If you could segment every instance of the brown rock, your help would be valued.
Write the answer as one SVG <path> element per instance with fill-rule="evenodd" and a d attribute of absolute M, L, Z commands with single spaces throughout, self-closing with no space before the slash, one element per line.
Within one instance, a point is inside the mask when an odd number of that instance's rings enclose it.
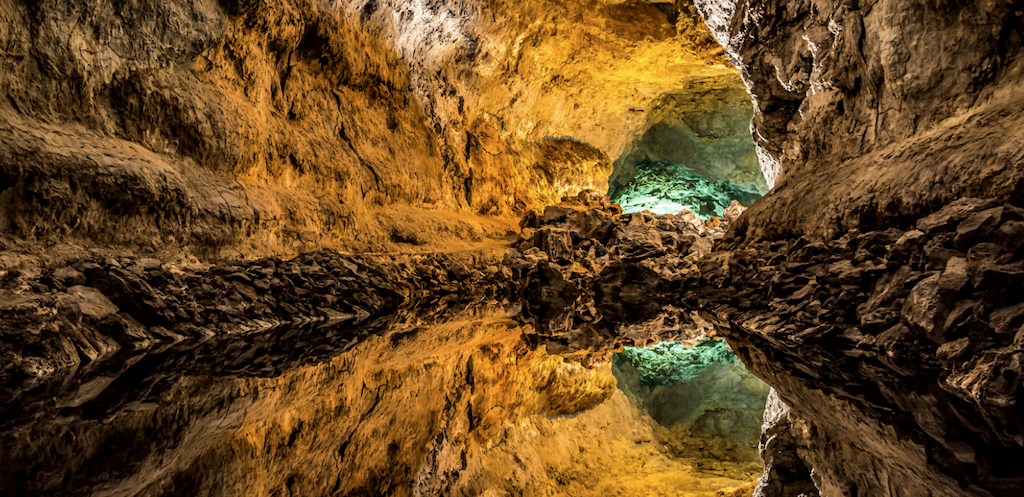
<path fill-rule="evenodd" d="M 118 307 L 114 304 L 98 290 L 94 288 L 79 285 L 70 287 L 67 292 L 70 296 L 74 297 L 82 314 L 96 321 L 99 321 L 119 311 Z"/>
<path fill-rule="evenodd" d="M 54 277 L 62 281 L 66 286 L 70 287 L 84 285 L 87 280 L 84 274 L 71 267 L 63 267 L 54 271 Z"/>

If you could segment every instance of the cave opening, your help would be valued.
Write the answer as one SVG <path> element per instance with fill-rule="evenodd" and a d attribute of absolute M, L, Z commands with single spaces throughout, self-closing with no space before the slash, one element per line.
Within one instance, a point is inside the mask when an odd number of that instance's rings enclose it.
<path fill-rule="evenodd" d="M 658 440 L 672 456 L 699 461 L 709 469 L 743 471 L 759 470 L 761 462 L 758 448 L 765 405 L 770 389 L 766 383 L 750 373 L 723 339 L 705 338 L 691 343 L 663 342 L 648 348 L 627 347 L 613 356 L 612 371 L 618 385 L 630 401 L 648 416 Z"/>
<path fill-rule="evenodd" d="M 749 128 L 753 110 L 748 95 L 742 90 L 726 89 L 683 94 L 667 94 L 655 105 L 641 135 L 615 160 L 613 172 L 609 179 L 609 196 L 628 213 L 647 210 L 657 214 L 676 214 L 685 208 L 703 219 L 721 215 L 734 199 L 746 208 L 767 193 L 770 187 L 761 170 L 756 149 Z"/>

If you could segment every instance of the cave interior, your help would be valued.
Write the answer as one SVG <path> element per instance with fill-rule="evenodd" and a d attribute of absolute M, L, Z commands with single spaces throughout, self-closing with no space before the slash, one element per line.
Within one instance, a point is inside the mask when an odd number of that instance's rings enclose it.
<path fill-rule="evenodd" d="M 0 496 L 363 496 L 1024 497 L 1024 94 L 1024 1 L 772 0 L 0 0 L 0 316 Z"/>

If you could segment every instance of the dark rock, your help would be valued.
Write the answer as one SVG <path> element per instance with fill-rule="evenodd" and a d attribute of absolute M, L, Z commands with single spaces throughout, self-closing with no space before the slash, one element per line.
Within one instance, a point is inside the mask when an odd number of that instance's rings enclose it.
<path fill-rule="evenodd" d="M 540 225 L 540 217 L 537 213 L 533 211 L 528 211 L 521 220 L 519 224 L 520 228 L 538 228 Z"/>
<path fill-rule="evenodd" d="M 546 206 L 543 213 L 540 217 L 540 224 L 544 225 L 564 222 L 569 214 L 576 211 L 574 209 L 560 206 Z"/>
<path fill-rule="evenodd" d="M 943 289 L 941 285 L 941 276 L 936 274 L 925 279 L 915 285 L 907 297 L 902 310 L 903 319 L 910 325 L 920 330 L 939 343 L 945 342 L 942 336 L 944 323 L 953 300 L 949 292 Z"/>
<path fill-rule="evenodd" d="M 94 288 L 82 286 L 74 286 L 69 288 L 67 293 L 74 298 L 83 316 L 99 321 L 119 311 L 118 307 L 111 302 L 105 295 L 98 290 Z"/>
<path fill-rule="evenodd" d="M 1000 206 L 978 212 L 971 214 L 957 226 L 955 242 L 955 245 L 958 250 L 965 251 L 970 247 L 982 241 L 992 239 L 994 233 L 998 228 L 1002 221 L 1004 207 Z"/>
<path fill-rule="evenodd" d="M 999 227 L 994 237 L 997 245 L 1004 251 L 1020 256 L 1024 255 L 1021 250 L 1024 250 L 1024 222 L 1018 221 L 1008 221 Z"/>
<path fill-rule="evenodd" d="M 137 349 L 144 348 L 150 344 L 153 338 L 149 331 L 145 327 L 135 320 L 128 316 L 121 314 L 114 314 L 107 317 L 97 325 L 97 329 L 102 332 L 111 337 L 121 345 Z"/>
<path fill-rule="evenodd" d="M 947 370 L 952 370 L 965 362 L 973 352 L 969 337 L 963 337 L 941 345 L 938 349 L 936 354 L 940 361 Z"/>
<path fill-rule="evenodd" d="M 956 303 L 948 315 L 943 325 L 944 334 L 948 337 L 952 336 L 952 331 L 964 323 L 974 315 L 974 309 L 977 303 L 973 300 L 963 300 Z"/>
<path fill-rule="evenodd" d="M 990 325 L 995 332 L 1001 335 L 1015 335 L 1024 323 L 1024 302 L 1014 306 L 1002 308 L 994 311 L 988 317 Z"/>
<path fill-rule="evenodd" d="M 948 260 L 944 269 L 939 279 L 939 285 L 942 290 L 954 293 L 958 292 L 966 286 L 970 280 L 968 273 L 968 264 L 966 258 L 958 257 L 953 257 Z"/>
<path fill-rule="evenodd" d="M 999 203 L 992 199 L 966 198 L 960 198 L 946 205 L 942 208 L 934 213 L 922 218 L 917 221 L 917 229 L 927 234 L 930 234 L 935 231 L 951 228 L 965 219 L 973 213 L 993 207 Z"/>

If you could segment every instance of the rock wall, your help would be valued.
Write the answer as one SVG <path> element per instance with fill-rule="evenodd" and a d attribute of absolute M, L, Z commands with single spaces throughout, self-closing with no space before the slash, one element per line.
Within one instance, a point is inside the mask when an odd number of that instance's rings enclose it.
<path fill-rule="evenodd" d="M 748 95 L 733 79 L 722 77 L 714 82 L 721 87 L 681 94 L 669 94 L 662 97 L 648 117 L 641 135 L 614 161 L 614 171 L 609 179 L 610 194 L 613 198 L 635 177 L 637 165 L 646 161 L 655 162 L 666 161 L 687 166 L 706 180 L 711 181 L 727 180 L 754 192 L 767 193 L 768 186 L 761 172 L 756 152 L 749 130 L 752 110 Z"/>
<path fill-rule="evenodd" d="M 737 64 L 755 105 L 752 127 L 766 178 L 776 185 L 775 192 L 757 205 L 736 235 L 755 237 L 810 233 L 837 235 L 850 228 L 878 229 L 915 219 L 961 196 L 1021 198 L 1022 169 L 1014 166 L 1024 161 L 1020 85 L 1023 72 L 1021 2 L 1013 0 L 976 2 L 831 1 L 817 2 L 758 0 L 697 0 L 696 4 L 711 30 Z"/>
<path fill-rule="evenodd" d="M 639 286 L 664 289 L 689 271 L 724 233 L 722 225 L 711 228 L 691 217 L 624 215 L 599 192 L 585 192 L 525 218 L 516 249 L 450 254 L 356 256 L 318 250 L 287 261 L 278 258 L 190 267 L 147 258 L 85 258 L 34 276 L 7 272 L 0 283 L 0 393 L 7 401 L 0 409 L 0 447 L 6 458 L 0 473 L 0 491 L 6 495 L 241 495 L 289 493 L 305 495 L 442 495 L 493 492 L 534 495 L 684 492 L 701 497 L 749 494 L 761 467 L 747 443 L 724 436 L 739 411 L 760 411 L 750 400 L 751 379 L 739 364 L 705 369 L 698 384 L 729 384 L 669 431 L 617 389 L 608 359 L 620 345 L 648 345 L 667 339 L 696 341 L 709 331 L 694 313 L 666 312 L 659 300 L 634 313 Z M 622 275 L 642 275 L 644 280 L 622 282 Z"/>
<path fill-rule="evenodd" d="M 3 2 L 0 123 L 0 229 L 7 237 L 30 242 L 28 248 L 8 247 L 31 255 L 37 245 L 58 244 L 77 256 L 88 246 L 171 258 L 178 250 L 205 259 L 291 255 L 320 248 L 392 250 L 399 246 L 467 240 L 486 242 L 485 235 L 504 234 L 507 218 L 587 188 L 603 189 L 612 164 L 632 135 L 662 93 L 687 89 L 687 82 L 732 73 L 689 8 L 681 14 L 673 4 L 532 1 L 526 2 L 430 1 L 210 0 L 103 2 L 92 0 L 29 2 Z M 639 73 L 632 61 L 639 56 L 662 66 L 665 72 Z"/>
<path fill-rule="evenodd" d="M 620 388 L 627 393 L 630 399 L 647 412 L 655 423 L 653 427 L 660 440 L 668 446 L 672 454 L 685 457 L 699 456 L 720 461 L 760 462 L 756 441 L 760 433 L 769 387 L 748 371 L 721 339 L 706 339 L 695 344 L 663 343 L 648 349 L 627 348 L 615 356 L 613 370 Z"/>
<path fill-rule="evenodd" d="M 1018 353 L 1018 302 L 1000 289 L 1016 279 L 1020 256 L 1014 224 L 1024 191 L 1024 165 L 1020 82 L 1024 68 L 1021 2 L 758 1 L 700 0 L 695 3 L 716 37 L 737 64 L 754 103 L 752 127 L 763 171 L 776 188 L 732 224 L 721 246 L 701 263 L 702 280 L 687 284 L 695 306 L 702 306 L 754 373 L 771 383 L 790 412 L 765 428 L 766 442 L 786 449 L 769 466 L 759 491 L 768 496 L 783 489 L 807 491 L 807 469 L 821 495 L 1014 495 L 1021 492 L 1021 473 L 1002 463 L 1021 457 Z"/>
<path fill-rule="evenodd" d="M 701 278 L 679 284 L 689 305 L 701 308 L 751 370 L 774 387 L 780 399 L 790 408 L 790 421 L 805 425 L 790 472 L 798 476 L 802 464 L 813 469 L 813 481 L 823 495 L 895 496 L 900 495 L 997 496 L 1019 494 L 1024 475 L 1014 462 L 1022 457 L 1021 362 L 1024 316 L 1020 292 L 1008 292 L 1024 274 L 1021 229 L 1024 211 L 994 200 L 961 199 L 917 221 L 914 230 L 852 231 L 835 240 L 812 238 L 760 243 L 742 250 L 714 252 L 701 261 Z M 785 486 L 793 482 L 769 482 L 769 486 Z"/>

